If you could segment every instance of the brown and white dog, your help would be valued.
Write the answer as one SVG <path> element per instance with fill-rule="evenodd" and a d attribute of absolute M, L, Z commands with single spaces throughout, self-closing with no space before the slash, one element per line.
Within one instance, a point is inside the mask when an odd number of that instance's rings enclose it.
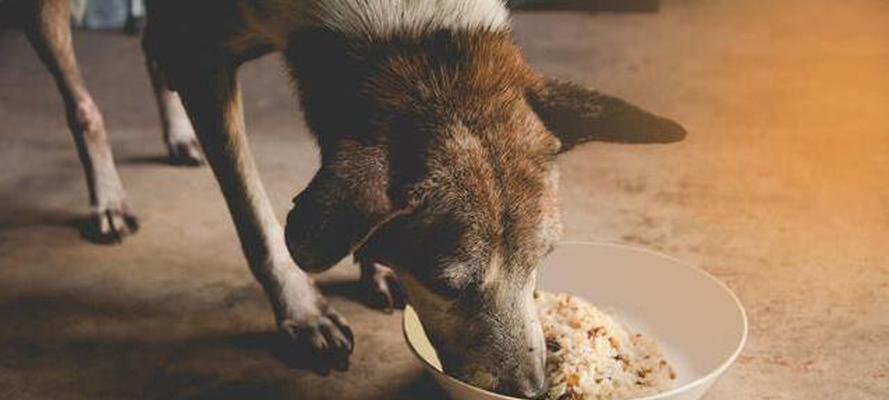
<path fill-rule="evenodd" d="M 330 360 L 346 360 L 354 344 L 347 322 L 329 307 L 306 272 L 323 271 L 353 253 L 367 283 L 391 300 L 397 275 L 449 374 L 485 389 L 532 398 L 544 389 L 545 344 L 533 303 L 537 266 L 559 238 L 561 228 L 557 202 L 557 155 L 585 141 L 598 140 L 632 143 L 662 143 L 680 140 L 686 133 L 677 123 L 651 114 L 618 99 L 542 76 L 529 67 L 512 41 L 507 10 L 500 0 L 149 0 L 144 44 L 172 157 L 191 164 L 201 160 L 186 112 L 227 201 L 251 269 L 268 294 L 281 330 L 296 343 Z M 236 71 L 240 64 L 272 51 L 282 53 L 285 64 L 296 81 L 307 122 L 317 137 L 323 163 L 311 183 L 296 197 L 285 230 L 278 224 L 247 146 Z M 116 235 L 127 233 L 134 222 L 112 162 L 101 119 L 78 75 L 70 45 L 64 0 L 36 0 L 28 35 L 56 78 L 68 106 L 68 115 L 88 176 L 101 230 Z"/>

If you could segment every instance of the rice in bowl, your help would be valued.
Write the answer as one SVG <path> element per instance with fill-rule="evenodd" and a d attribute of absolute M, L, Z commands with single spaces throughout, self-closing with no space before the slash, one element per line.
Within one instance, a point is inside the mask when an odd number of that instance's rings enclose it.
<path fill-rule="evenodd" d="M 617 400 L 648 396 L 671 389 L 677 376 L 654 342 L 638 333 L 631 334 L 625 327 L 584 300 L 567 294 L 555 294 L 538 291 L 535 297 L 547 345 L 547 375 L 551 383 L 546 398 L 552 400 Z"/>

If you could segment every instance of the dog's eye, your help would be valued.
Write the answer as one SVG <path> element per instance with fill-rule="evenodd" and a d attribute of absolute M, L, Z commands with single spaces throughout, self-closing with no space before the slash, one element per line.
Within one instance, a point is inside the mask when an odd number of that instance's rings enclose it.
<path fill-rule="evenodd" d="M 459 291 L 471 283 L 475 277 L 473 271 L 473 269 L 466 265 L 458 263 L 453 265 L 448 266 L 442 269 L 436 280 L 440 286 L 454 290 Z"/>
<path fill-rule="evenodd" d="M 440 269 L 434 275 L 428 276 L 422 281 L 428 288 L 428 289 L 445 298 L 456 298 L 466 293 L 469 288 L 477 284 L 479 280 L 479 274 L 477 269 L 469 265 L 460 263 L 456 263 Z"/>

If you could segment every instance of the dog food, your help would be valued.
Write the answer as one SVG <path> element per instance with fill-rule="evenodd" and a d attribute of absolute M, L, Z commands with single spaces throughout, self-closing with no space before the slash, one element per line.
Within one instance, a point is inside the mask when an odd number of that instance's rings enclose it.
<path fill-rule="evenodd" d="M 535 296 L 546 340 L 547 350 L 547 373 L 550 383 L 547 400 L 614 400 L 629 399 L 651 395 L 670 389 L 673 385 L 676 375 L 653 341 L 637 333 L 633 335 L 612 318 L 584 300 L 567 294 L 556 294 L 537 292 Z"/>

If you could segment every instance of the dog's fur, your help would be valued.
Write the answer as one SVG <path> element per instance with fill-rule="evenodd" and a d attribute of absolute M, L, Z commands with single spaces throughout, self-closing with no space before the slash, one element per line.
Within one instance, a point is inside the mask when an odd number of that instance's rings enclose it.
<path fill-rule="evenodd" d="M 323 271 L 353 252 L 369 284 L 392 302 L 394 277 L 398 276 L 450 374 L 481 387 L 531 398 L 543 390 L 545 349 L 532 298 L 538 264 L 560 237 L 555 156 L 585 141 L 604 140 L 633 143 L 672 142 L 686 135 L 680 125 L 589 89 L 543 77 L 528 66 L 510 37 L 507 12 L 499 0 L 150 0 L 144 44 L 164 123 L 173 156 L 197 163 L 200 159 L 176 96 L 178 92 L 227 201 L 251 269 L 268 294 L 281 330 L 296 342 L 332 360 L 345 361 L 353 346 L 348 323 L 326 304 L 304 271 Z M 317 137 L 323 163 L 310 185 L 296 197 L 284 231 L 277 222 L 247 147 L 236 70 L 241 63 L 274 50 L 281 53 L 298 86 L 306 120 Z M 58 19 L 47 19 L 42 7 L 64 8 L 60 0 L 38 0 L 30 37 L 57 78 L 70 110 L 95 109 L 79 78 L 69 84 L 66 77 L 77 76 L 69 39 Z M 91 187 L 112 186 L 122 195 L 99 117 L 72 124 L 91 181 Z M 122 216 L 132 215 L 119 200 Z"/>

